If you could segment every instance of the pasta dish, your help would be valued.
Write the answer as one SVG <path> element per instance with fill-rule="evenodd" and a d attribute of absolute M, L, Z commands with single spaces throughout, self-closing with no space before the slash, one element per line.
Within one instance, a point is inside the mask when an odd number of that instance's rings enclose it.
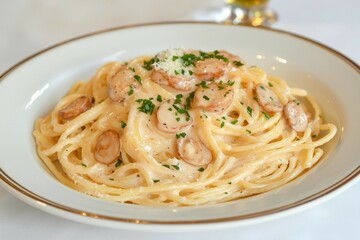
<path fill-rule="evenodd" d="M 337 128 L 332 124 L 323 122 L 321 110 L 318 105 L 306 90 L 289 87 L 284 80 L 267 75 L 260 67 L 246 65 L 243 59 L 224 50 L 208 52 L 188 49 L 170 49 L 161 52 L 154 56 L 143 56 L 124 62 L 112 62 L 102 66 L 90 80 L 77 82 L 48 115 L 37 120 L 33 131 L 39 156 L 50 171 L 59 181 L 73 189 L 98 198 L 124 203 L 155 206 L 186 206 L 221 203 L 266 192 L 292 181 L 317 163 L 324 153 L 321 147 L 335 136 Z"/>

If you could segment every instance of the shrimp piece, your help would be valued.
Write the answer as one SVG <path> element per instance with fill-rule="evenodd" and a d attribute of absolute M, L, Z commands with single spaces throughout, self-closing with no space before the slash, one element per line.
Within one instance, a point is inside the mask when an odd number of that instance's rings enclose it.
<path fill-rule="evenodd" d="M 115 161 L 119 157 L 120 153 L 120 142 L 119 135 L 116 131 L 112 130 L 107 130 L 98 137 L 94 152 L 94 156 L 95 160 L 101 163 L 105 164 L 109 164 Z"/>
<path fill-rule="evenodd" d="M 228 108 L 232 104 L 234 94 L 233 90 L 229 86 L 216 83 L 210 83 L 209 85 L 203 86 L 198 86 L 194 96 L 194 106 L 202 108 L 207 111 L 217 112 L 221 112 Z"/>
<path fill-rule="evenodd" d="M 109 81 L 108 92 L 110 99 L 117 102 L 123 102 L 125 99 L 133 94 L 139 86 L 140 83 L 135 79 L 135 73 L 131 70 L 125 66 L 122 66 L 115 74 L 111 76 Z"/>
<path fill-rule="evenodd" d="M 197 81 L 195 77 L 190 75 L 181 75 L 183 74 L 173 75 L 169 74 L 162 70 L 159 70 L 153 69 L 151 76 L 152 81 L 153 81 L 161 85 L 168 85 L 178 90 L 184 91 L 188 91 L 194 88 Z"/>
<path fill-rule="evenodd" d="M 280 112 L 283 110 L 283 106 L 280 100 L 276 94 L 269 88 L 263 84 L 257 84 L 255 88 L 255 92 L 259 105 L 266 111 L 271 113 Z"/>
<path fill-rule="evenodd" d="M 309 113 L 306 113 L 300 102 L 296 100 L 292 100 L 287 103 L 284 108 L 284 114 L 288 124 L 291 128 L 297 132 L 304 132 L 306 128 L 308 125 L 309 117 Z"/>
<path fill-rule="evenodd" d="M 215 79 L 221 78 L 223 76 L 228 72 L 231 70 L 231 66 L 229 63 L 219 59 L 215 58 L 207 58 L 203 60 L 201 60 L 196 62 L 196 65 L 194 69 L 194 73 L 197 78 L 201 81 L 209 81 Z"/>
<path fill-rule="evenodd" d="M 210 150 L 203 144 L 198 140 L 197 140 L 193 138 L 187 137 L 185 138 L 179 138 L 177 141 L 177 147 L 178 153 L 181 159 L 190 164 L 196 166 L 204 166 L 209 164 L 212 160 L 212 155 Z"/>
<path fill-rule="evenodd" d="M 157 128 L 162 131 L 170 133 L 176 133 L 180 131 L 182 129 L 192 124 L 193 122 L 192 118 L 184 113 L 180 114 L 174 106 L 176 104 L 172 104 L 168 102 L 163 102 L 165 103 L 162 103 L 157 111 Z M 183 105 L 179 108 L 183 109 Z"/>
<path fill-rule="evenodd" d="M 83 96 L 76 98 L 76 99 L 67 105 L 59 111 L 58 115 L 60 119 L 60 122 L 64 123 L 65 122 L 74 118 L 78 116 L 84 112 L 88 110 L 92 107 L 92 98 L 87 96 Z"/>

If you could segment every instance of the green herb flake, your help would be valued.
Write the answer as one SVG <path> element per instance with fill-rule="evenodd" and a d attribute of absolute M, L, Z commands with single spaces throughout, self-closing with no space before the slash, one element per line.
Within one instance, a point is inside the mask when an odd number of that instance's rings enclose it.
<path fill-rule="evenodd" d="M 87 167 L 87 165 L 83 163 L 80 164 L 84 167 Z"/>
<path fill-rule="evenodd" d="M 222 122 L 221 123 L 220 127 L 223 128 L 225 124 L 226 123 Z"/>
<path fill-rule="evenodd" d="M 233 182 L 228 182 L 229 185 L 233 184 L 231 183 Z"/>
<path fill-rule="evenodd" d="M 193 71 L 189 70 L 188 73 L 189 71 L 189 75 L 193 75 Z"/>
<path fill-rule="evenodd" d="M 314 134 L 313 133 L 312 138 L 316 138 L 317 136 L 318 135 Z"/>
<path fill-rule="evenodd" d="M 170 165 L 176 170 L 180 170 L 180 167 L 177 165 Z"/>
<path fill-rule="evenodd" d="M 121 128 L 125 128 L 127 125 L 124 121 L 121 121 Z"/>
<path fill-rule="evenodd" d="M 181 69 L 181 74 L 184 75 L 185 75 L 185 70 L 183 69 Z"/>
<path fill-rule="evenodd" d="M 170 169 L 170 165 L 166 165 L 168 164 L 164 165 L 161 166 L 163 166 Z"/>
<path fill-rule="evenodd" d="M 147 114 L 151 115 L 153 112 L 155 108 L 155 105 L 150 101 L 152 100 L 144 99 L 140 99 L 136 100 L 136 101 L 142 104 L 139 108 L 138 106 L 138 110 L 145 113 L 146 114 Z"/>
<path fill-rule="evenodd" d="M 162 102 L 163 100 L 162 101 L 162 96 L 161 95 L 157 95 L 157 100 L 158 102 Z"/>
<path fill-rule="evenodd" d="M 109 180 L 114 181 L 114 178 L 109 178 Z"/>
<path fill-rule="evenodd" d="M 263 113 L 265 118 L 268 120 L 271 118 L 269 114 L 266 112 L 261 112 Z"/>
<path fill-rule="evenodd" d="M 226 88 L 223 86 L 218 86 L 218 90 L 222 90 Z"/>
<path fill-rule="evenodd" d="M 208 101 L 209 100 L 211 99 L 207 96 L 205 95 L 204 94 L 203 98 Z"/>
<path fill-rule="evenodd" d="M 178 139 L 181 138 L 185 138 L 186 134 L 185 132 L 180 132 L 182 133 L 176 134 L 176 138 Z"/>
<path fill-rule="evenodd" d="M 248 132 L 249 134 L 253 133 L 249 130 L 246 130 L 246 132 Z"/>
<path fill-rule="evenodd" d="M 135 72 L 135 69 L 133 67 L 129 67 L 129 69 L 133 72 Z"/>
<path fill-rule="evenodd" d="M 228 194 L 228 192 L 225 192 L 225 194 Z"/>
<path fill-rule="evenodd" d="M 142 84 L 142 80 L 140 76 L 138 75 L 134 75 L 134 77 L 136 80 L 136 81 L 140 83 L 141 86 Z"/>
<path fill-rule="evenodd" d="M 153 65 L 154 63 L 159 61 L 159 59 L 155 58 L 153 58 L 148 61 L 144 61 L 143 65 L 142 67 L 147 70 L 149 71 L 153 69 Z"/>
<path fill-rule="evenodd" d="M 177 117 L 176 120 L 178 123 L 180 121 L 180 117 Z"/>
<path fill-rule="evenodd" d="M 295 140 L 298 141 L 301 139 L 298 137 L 296 137 Z"/>
<path fill-rule="evenodd" d="M 156 183 L 160 181 L 161 180 L 156 180 L 158 179 L 152 181 L 155 183 Z"/>
<path fill-rule="evenodd" d="M 180 56 L 173 56 L 172 59 L 172 61 L 176 61 L 179 57 Z"/>
<path fill-rule="evenodd" d="M 238 61 L 233 61 L 233 64 L 238 67 L 245 65 L 241 62 L 239 61 Z"/>
<path fill-rule="evenodd" d="M 186 99 L 186 104 L 185 108 L 187 109 L 191 109 L 191 103 L 194 97 L 195 93 L 195 91 L 193 91 L 193 93 L 192 91 Z"/>
<path fill-rule="evenodd" d="M 231 124 L 234 125 L 238 122 L 238 120 L 235 120 L 231 121 Z"/>
<path fill-rule="evenodd" d="M 200 82 L 202 83 L 196 84 L 196 86 L 200 86 L 205 89 L 208 89 L 209 88 L 206 83 L 205 81 Z"/>
<path fill-rule="evenodd" d="M 253 110 L 249 105 L 247 108 L 247 112 L 252 118 L 252 114 Z"/>
<path fill-rule="evenodd" d="M 264 90 L 265 92 L 266 90 L 266 88 L 262 85 L 259 87 Z"/>
<path fill-rule="evenodd" d="M 272 85 L 269 81 L 268 84 L 270 87 L 273 87 L 273 83 Z"/>
<path fill-rule="evenodd" d="M 203 172 L 205 169 L 202 167 L 198 168 L 199 173 L 200 172 Z"/>
<path fill-rule="evenodd" d="M 258 101 L 258 98 L 257 97 L 253 97 L 254 100 L 257 101 Z"/>
<path fill-rule="evenodd" d="M 133 95 L 134 93 L 133 85 L 130 85 L 129 89 L 130 87 L 130 89 L 128 93 L 129 96 Z"/>
<path fill-rule="evenodd" d="M 117 159 L 116 164 L 115 162 L 115 167 L 119 167 L 123 162 L 121 159 Z"/>
<path fill-rule="evenodd" d="M 294 100 L 294 102 L 297 104 L 295 105 L 300 105 L 300 102 L 298 100 Z"/>
<path fill-rule="evenodd" d="M 232 81 L 228 80 L 226 84 L 226 85 L 231 86 L 233 86 L 235 82 L 236 81 Z"/>

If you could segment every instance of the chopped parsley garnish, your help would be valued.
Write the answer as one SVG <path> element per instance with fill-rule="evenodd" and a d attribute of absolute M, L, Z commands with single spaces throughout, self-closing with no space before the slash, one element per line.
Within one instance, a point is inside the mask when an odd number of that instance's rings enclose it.
<path fill-rule="evenodd" d="M 249 130 L 245 130 L 250 134 L 253 133 Z"/>
<path fill-rule="evenodd" d="M 175 75 L 178 75 L 180 73 L 176 70 L 174 70 Z"/>
<path fill-rule="evenodd" d="M 191 103 L 194 97 L 195 91 L 193 93 L 192 91 L 186 99 L 186 109 L 190 109 L 191 107 Z"/>
<path fill-rule="evenodd" d="M 157 100 L 158 102 L 162 102 L 162 96 L 161 95 L 157 95 Z"/>
<path fill-rule="evenodd" d="M 122 160 L 120 159 L 118 159 L 115 164 L 115 167 L 119 167 L 122 163 Z"/>
<path fill-rule="evenodd" d="M 170 169 L 170 165 L 162 165 L 165 167 Z"/>
<path fill-rule="evenodd" d="M 233 63 L 234 65 L 239 67 L 244 65 L 242 62 L 238 61 L 233 61 Z"/>
<path fill-rule="evenodd" d="M 233 182 L 228 182 L 229 185 L 233 184 L 231 183 Z"/>
<path fill-rule="evenodd" d="M 271 101 L 275 101 L 274 100 L 271 96 L 270 99 Z"/>
<path fill-rule="evenodd" d="M 199 60 L 199 59 L 196 55 L 189 53 L 191 54 L 185 54 L 181 57 L 182 63 L 184 67 L 187 67 L 193 65 L 191 66 L 195 66 L 195 62 Z"/>
<path fill-rule="evenodd" d="M 262 85 L 259 87 L 265 91 L 266 90 L 264 86 Z"/>
<path fill-rule="evenodd" d="M 296 137 L 295 140 L 298 141 L 301 139 L 298 137 Z"/>
<path fill-rule="evenodd" d="M 142 85 L 142 80 L 140 76 L 139 75 L 135 75 L 134 77 L 136 80 L 137 81 L 141 84 L 139 85 Z"/>
<path fill-rule="evenodd" d="M 84 167 L 87 167 L 87 165 L 83 163 L 80 164 Z"/>
<path fill-rule="evenodd" d="M 129 67 L 129 69 L 133 72 L 135 72 L 135 69 L 133 67 Z"/>
<path fill-rule="evenodd" d="M 225 124 L 226 123 L 222 122 L 221 123 L 220 127 L 223 128 Z"/>
<path fill-rule="evenodd" d="M 225 192 L 225 194 L 228 194 L 228 192 Z"/>
<path fill-rule="evenodd" d="M 300 105 L 300 102 L 298 100 L 294 100 L 294 102 L 298 105 Z"/>
<path fill-rule="evenodd" d="M 178 105 L 173 104 L 172 106 L 176 109 L 178 113 L 183 114 L 187 114 L 185 115 L 190 116 L 189 112 L 187 110 L 177 106 Z"/>
<path fill-rule="evenodd" d="M 220 117 L 225 120 L 226 120 L 226 117 L 224 116 Z"/>
<path fill-rule="evenodd" d="M 121 121 L 121 127 L 124 128 L 128 125 L 123 121 Z"/>
<path fill-rule="evenodd" d="M 128 93 L 129 96 L 133 95 L 134 92 L 133 85 L 130 85 L 130 89 Z"/>
<path fill-rule="evenodd" d="M 193 71 L 189 70 L 188 73 L 189 71 L 189 75 L 193 75 Z"/>
<path fill-rule="evenodd" d="M 249 105 L 247 108 L 247 112 L 252 118 L 252 114 L 253 110 Z"/>
<path fill-rule="evenodd" d="M 269 81 L 268 84 L 270 87 L 273 87 L 273 83 L 272 85 Z"/>
<path fill-rule="evenodd" d="M 258 101 L 258 98 L 257 97 L 253 97 L 254 100 L 257 101 Z"/>
<path fill-rule="evenodd" d="M 185 138 L 186 134 L 185 132 L 180 132 L 182 133 L 176 134 L 176 138 L 178 139 L 181 138 Z"/>
<path fill-rule="evenodd" d="M 313 133 L 312 138 L 316 138 L 317 136 L 318 135 L 314 134 Z"/>
<path fill-rule="evenodd" d="M 173 56 L 172 59 L 172 61 L 176 61 L 179 57 L 180 56 Z"/>
<path fill-rule="evenodd" d="M 183 69 L 181 69 L 181 74 L 184 75 L 185 75 L 185 70 Z"/>
<path fill-rule="evenodd" d="M 203 172 L 205 169 L 202 167 L 198 168 L 199 173 L 200 172 Z"/>
<path fill-rule="evenodd" d="M 238 120 L 235 120 L 231 121 L 231 124 L 234 125 L 238 122 Z"/>
<path fill-rule="evenodd" d="M 154 183 L 156 183 L 160 181 L 161 180 L 153 180 Z"/>
<path fill-rule="evenodd" d="M 176 170 L 180 170 L 180 167 L 177 165 L 170 165 Z"/>
<path fill-rule="evenodd" d="M 208 89 L 209 88 L 206 83 L 205 81 L 200 82 L 202 83 L 196 84 L 196 86 L 200 86 L 205 89 Z"/>
<path fill-rule="evenodd" d="M 157 58 L 153 58 L 148 61 L 144 61 L 144 65 L 142 67 L 147 70 L 149 71 L 153 69 L 153 66 L 152 66 L 154 63 L 159 61 L 159 59 Z"/>
<path fill-rule="evenodd" d="M 114 178 L 109 178 L 109 180 L 114 181 Z"/>
<path fill-rule="evenodd" d="M 176 120 L 178 123 L 180 121 L 180 117 L 177 117 Z"/>
<path fill-rule="evenodd" d="M 226 84 L 226 85 L 231 86 L 233 86 L 235 82 L 236 81 L 232 81 L 228 80 Z"/>
<path fill-rule="evenodd" d="M 152 100 L 144 99 L 138 99 L 135 101 L 142 104 L 139 108 L 138 106 L 138 110 L 145 113 L 146 114 L 147 114 L 151 115 L 153 112 L 155 108 L 155 105 L 150 101 Z"/>
<path fill-rule="evenodd" d="M 178 94 L 177 96 L 176 94 L 176 100 L 175 98 L 174 104 L 180 104 L 181 102 L 181 98 L 184 96 L 182 94 Z"/>
<path fill-rule="evenodd" d="M 244 103 L 242 102 L 239 103 L 242 105 L 244 105 Z"/>
<path fill-rule="evenodd" d="M 223 86 L 218 86 L 218 90 L 222 90 L 226 88 Z"/>
<path fill-rule="evenodd" d="M 265 115 L 264 116 L 267 120 L 271 118 L 269 114 L 266 112 L 261 112 Z"/>
<path fill-rule="evenodd" d="M 207 96 L 205 95 L 204 94 L 203 98 L 208 101 L 209 100 L 211 99 Z"/>

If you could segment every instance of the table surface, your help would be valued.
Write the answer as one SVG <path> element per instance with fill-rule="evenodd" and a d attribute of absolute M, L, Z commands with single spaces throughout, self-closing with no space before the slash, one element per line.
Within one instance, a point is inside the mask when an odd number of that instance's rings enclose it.
<path fill-rule="evenodd" d="M 31 54 L 63 40 L 94 31 L 123 25 L 146 22 L 180 20 L 208 20 L 217 19 L 221 16 L 222 0 L 217 0 L 139 0 L 135 1 L 125 0 L 80 0 L 76 1 L 64 0 L 34 0 L 24 1 L 20 0 L 8 1 L 0 0 L 0 74 L 19 61 Z M 115 238 L 128 239 L 208 239 L 265 239 L 360 239 L 358 225 L 360 218 L 360 184 L 359 182 L 338 196 L 322 204 L 295 215 L 265 223 L 230 229 L 203 232 L 177 233 L 150 233 L 102 228 L 74 222 L 51 215 L 34 208 L 17 199 L 0 187 L 0 239 L 79 239 L 111 239 Z M 356 0 L 332 1 L 324 0 L 294 0 L 290 1 L 272 0 L 269 7 L 276 10 L 279 15 L 279 21 L 272 27 L 296 33 L 318 41 L 344 54 L 359 64 L 360 60 L 360 50 L 359 46 L 360 36 L 360 1 Z"/>

